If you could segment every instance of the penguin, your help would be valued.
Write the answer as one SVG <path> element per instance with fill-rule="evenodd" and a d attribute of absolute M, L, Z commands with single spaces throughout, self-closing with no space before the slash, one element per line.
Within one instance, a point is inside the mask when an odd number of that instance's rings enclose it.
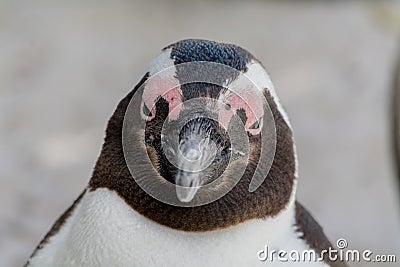
<path fill-rule="evenodd" d="M 298 175 L 298 164 L 292 128 L 287 115 L 280 103 L 270 79 L 262 64 L 249 52 L 236 45 L 196 39 L 180 40 L 164 48 L 147 69 L 137 85 L 121 100 L 107 125 L 103 147 L 87 187 L 54 224 L 37 247 L 25 265 L 30 267 L 65 266 L 264 266 L 294 265 L 299 266 L 345 266 L 344 262 L 330 259 L 326 251 L 333 248 L 320 226 L 295 197 Z M 321 259 L 304 261 L 281 257 L 283 252 L 295 251 L 311 251 Z M 265 150 L 272 155 L 269 166 L 262 150 L 262 129 L 274 125 L 273 138 L 268 130 L 265 139 L 274 139 L 273 149 L 267 146 Z M 154 184 L 165 186 L 165 199 L 151 191 Z M 268 167 L 261 180 L 253 181 L 258 166 Z M 173 131 L 182 117 L 187 119 L 177 133 Z M 258 90 L 247 90 L 245 79 L 249 80 Z M 206 111 L 208 116 L 196 116 L 198 110 Z M 173 148 L 166 135 L 177 140 Z M 185 67 L 194 65 L 203 66 L 195 70 Z M 131 160 L 126 159 L 130 153 L 138 154 Z M 172 135 L 162 130 L 171 127 Z M 202 80 L 193 77 L 201 72 Z M 144 126 L 140 131 L 135 128 L 140 124 Z M 230 85 L 238 91 L 227 90 Z M 263 120 L 270 112 L 270 120 Z M 263 109 L 266 103 L 269 111 Z M 126 117 L 136 117 L 131 121 Z M 185 104 L 200 101 L 192 105 Z M 125 127 L 130 121 L 131 127 Z M 144 164 L 147 158 L 150 164 Z"/>

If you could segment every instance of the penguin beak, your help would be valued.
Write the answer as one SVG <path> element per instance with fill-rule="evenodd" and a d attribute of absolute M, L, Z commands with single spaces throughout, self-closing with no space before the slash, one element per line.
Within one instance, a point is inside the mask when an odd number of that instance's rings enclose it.
<path fill-rule="evenodd" d="M 177 197 L 182 202 L 190 202 L 195 196 L 201 186 L 204 185 L 207 179 L 207 174 L 206 170 L 213 162 L 217 152 L 217 146 L 210 136 L 210 125 L 206 122 L 199 120 L 185 129 L 184 129 L 180 139 L 177 158 L 178 168 L 175 179 Z"/>

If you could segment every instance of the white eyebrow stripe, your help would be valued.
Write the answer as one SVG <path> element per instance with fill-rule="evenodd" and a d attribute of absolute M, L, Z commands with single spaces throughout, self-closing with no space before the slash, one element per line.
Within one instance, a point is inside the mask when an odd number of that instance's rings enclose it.
<path fill-rule="evenodd" d="M 264 90 L 266 88 L 270 93 L 276 105 L 279 112 L 282 116 L 284 120 L 289 127 L 293 134 L 293 130 L 290 121 L 286 112 L 281 104 L 277 95 L 273 84 L 267 72 L 263 66 L 258 62 L 254 60 L 247 64 L 248 71 L 244 74 L 255 83 L 260 90 Z M 295 169 L 294 176 L 298 179 L 298 173 L 299 167 L 297 151 L 296 144 L 292 133 L 293 146 L 295 161 Z"/>
<path fill-rule="evenodd" d="M 174 67 L 175 70 L 175 65 L 173 59 L 171 59 L 171 56 L 172 48 L 168 48 L 159 53 L 157 57 L 152 60 L 145 72 L 149 72 L 150 76 L 154 75 L 166 69 L 173 67 Z"/>
<path fill-rule="evenodd" d="M 149 73 L 149 77 L 145 84 L 145 87 L 142 96 L 141 110 L 141 114 L 142 118 L 146 120 L 152 120 L 155 116 L 155 110 L 154 110 L 157 99 L 160 96 L 166 97 L 169 94 L 173 93 L 177 94 L 182 95 L 180 84 L 179 80 L 175 77 L 176 71 L 176 67 L 174 63 L 173 59 L 171 59 L 171 54 L 172 48 L 164 49 L 155 59 L 153 59 L 146 70 L 146 73 Z M 144 114 L 142 108 L 145 104 L 149 110 L 152 112 L 152 116 L 148 116 Z M 176 100 L 175 102 L 181 102 Z"/>
<path fill-rule="evenodd" d="M 290 121 L 286 112 L 280 102 L 272 82 L 268 74 L 262 65 L 256 61 L 253 60 L 247 64 L 247 70 L 244 74 L 249 79 L 262 91 L 266 88 L 270 93 L 276 105 L 279 112 L 282 116 L 287 125 L 289 126 L 292 131 L 292 125 L 291 127 Z"/>

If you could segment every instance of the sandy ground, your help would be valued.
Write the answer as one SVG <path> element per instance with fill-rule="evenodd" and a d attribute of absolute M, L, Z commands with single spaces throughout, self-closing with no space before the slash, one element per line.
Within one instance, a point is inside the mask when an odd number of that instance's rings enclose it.
<path fill-rule="evenodd" d="M 42 2 L 0 1 L 0 266 L 21 266 L 57 217 L 74 199 L 87 183 L 101 146 L 106 123 L 118 102 L 140 78 L 148 62 L 166 45 L 180 39 L 194 37 L 235 43 L 248 49 L 262 61 L 269 71 L 279 95 L 290 116 L 296 134 L 300 164 L 298 199 L 306 205 L 321 224 L 332 241 L 342 237 L 347 239 L 350 249 L 369 249 L 377 253 L 396 254 L 400 262 L 400 204 L 391 153 L 389 114 L 390 89 L 397 46 L 396 31 L 380 6 L 353 2 L 227 1 L 196 3 L 166 1 L 151 5 L 141 2 L 64 2 L 60 4 Z M 359 263 L 351 266 L 363 266 Z"/>

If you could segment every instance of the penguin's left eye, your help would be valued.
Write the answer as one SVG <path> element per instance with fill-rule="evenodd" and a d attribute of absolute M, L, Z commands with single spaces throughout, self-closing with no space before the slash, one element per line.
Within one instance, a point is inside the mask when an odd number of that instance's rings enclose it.
<path fill-rule="evenodd" d="M 260 121 L 256 121 L 256 122 L 252 124 L 249 128 L 250 129 L 259 129 L 260 125 Z"/>

